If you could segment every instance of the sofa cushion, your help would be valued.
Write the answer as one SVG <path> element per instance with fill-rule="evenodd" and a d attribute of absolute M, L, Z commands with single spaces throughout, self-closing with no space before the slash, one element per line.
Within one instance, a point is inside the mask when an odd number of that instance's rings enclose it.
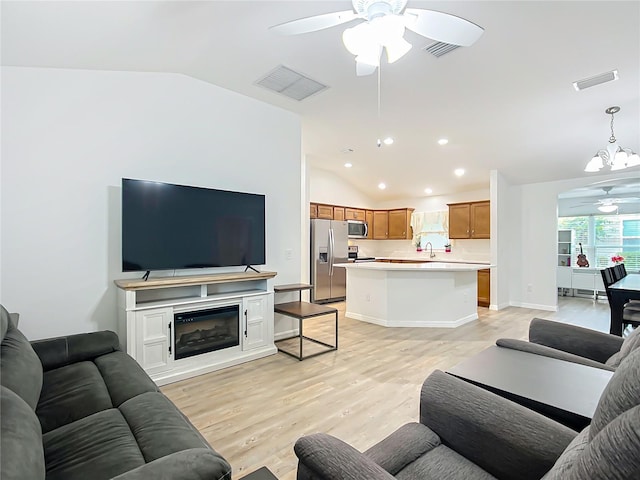
<path fill-rule="evenodd" d="M 118 351 L 97 357 L 94 361 L 99 370 L 111 398 L 113 406 L 118 407 L 124 402 L 142 393 L 158 391 L 158 387 L 144 371 L 140 365 L 131 357 L 122 351 Z"/>
<path fill-rule="evenodd" d="M 587 426 L 570 443 L 558 459 L 550 471 L 544 476 L 542 480 L 562 480 L 566 478 L 567 473 L 575 464 L 587 446 L 589 439 L 589 426 Z"/>
<path fill-rule="evenodd" d="M 401 480 L 412 480 L 416 479 L 425 480 L 497 480 L 491 475 L 470 461 L 446 446 L 441 445 L 429 451 L 395 475 L 396 479 Z"/>
<path fill-rule="evenodd" d="M 180 451 L 161 458 L 113 478 L 112 480 L 139 480 L 162 479 L 199 480 L 230 480 L 232 471 L 230 465 L 213 451 L 207 448 L 199 448 Z"/>
<path fill-rule="evenodd" d="M 611 379 L 605 388 L 601 396 L 592 420 L 589 435 L 591 440 L 611 421 L 624 412 L 640 404 L 640 349 L 636 349 L 627 356 L 616 370 Z"/>
<path fill-rule="evenodd" d="M 41 398 L 36 411 L 41 423 L 43 434 L 47 432 L 100 411 L 108 409 L 113 407 L 110 396 L 99 370 L 93 362 L 80 362 L 45 372 Z"/>
<path fill-rule="evenodd" d="M 562 456 L 551 471 L 542 480 L 580 480 L 584 479 L 595 480 L 624 480 L 640 478 L 640 406 L 636 406 L 618 416 L 608 424 L 591 440 L 585 443 L 583 438 L 578 442 L 573 442 L 567 450 L 572 449 Z"/>
<path fill-rule="evenodd" d="M 116 408 L 102 411 L 68 424 L 44 434 L 43 439 L 47 473 L 47 480 L 97 480 L 108 479 L 138 467 L 145 463 L 136 441 L 126 421 Z"/>
<path fill-rule="evenodd" d="M 21 398 L 16 393 L 0 385 L 0 446 L 1 456 L 0 479 L 5 480 L 37 480 L 45 478 L 45 467 L 40 424 L 32 408 Z"/>
<path fill-rule="evenodd" d="M 407 465 L 429 451 L 440 445 L 440 438 L 431 430 L 426 426 L 416 422 L 412 422 L 404 425 L 387 437 L 363 453 L 391 474 L 395 475 Z"/>
<path fill-rule="evenodd" d="M 127 401 L 120 406 L 120 411 L 127 422 L 147 463 L 156 459 L 175 452 L 187 449 L 208 447 L 208 443 L 169 399 L 159 392 L 142 394 Z"/>
<path fill-rule="evenodd" d="M 623 360 L 633 351 L 640 346 L 640 328 L 635 328 L 624 340 L 620 349 L 620 351 L 611 356 L 605 363 L 610 366 L 618 367 Z"/>
<path fill-rule="evenodd" d="M 11 321 L 8 312 L 0 305 L 1 327 L 4 334 L 0 347 L 0 384 L 10 389 L 23 399 L 32 409 L 36 408 L 41 391 L 43 379 L 42 365 L 29 342 Z"/>

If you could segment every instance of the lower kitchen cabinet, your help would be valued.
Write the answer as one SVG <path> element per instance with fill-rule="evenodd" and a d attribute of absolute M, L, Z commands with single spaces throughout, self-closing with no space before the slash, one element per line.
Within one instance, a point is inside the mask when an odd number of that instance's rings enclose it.
<path fill-rule="evenodd" d="M 477 276 L 477 298 L 478 306 L 489 307 L 490 303 L 490 269 L 484 269 L 478 271 Z"/>

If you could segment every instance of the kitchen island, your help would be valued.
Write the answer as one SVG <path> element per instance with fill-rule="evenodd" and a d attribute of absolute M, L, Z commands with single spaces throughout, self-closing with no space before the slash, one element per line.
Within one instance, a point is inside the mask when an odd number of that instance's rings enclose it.
<path fill-rule="evenodd" d="M 410 263 L 365 262 L 367 263 L 342 263 L 333 266 L 346 268 L 347 274 L 346 317 L 390 327 L 441 327 L 454 328 L 477 319 L 477 271 L 494 266 L 481 264 L 434 262 Z"/>

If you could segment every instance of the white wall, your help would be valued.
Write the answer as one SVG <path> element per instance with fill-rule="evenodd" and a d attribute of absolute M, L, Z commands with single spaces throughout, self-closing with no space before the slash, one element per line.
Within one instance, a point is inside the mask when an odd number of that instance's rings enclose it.
<path fill-rule="evenodd" d="M 303 243 L 301 237 L 303 196 L 300 119 L 294 114 L 183 75 L 6 67 L 2 69 L 2 109 L 1 244 L 0 257 L 1 283 L 0 300 L 9 310 L 21 312 L 21 330 L 31 339 L 116 327 L 116 290 L 112 280 L 132 275 L 121 273 L 120 236 L 120 184 L 122 176 L 266 194 L 267 210 L 267 264 L 261 269 L 279 272 L 274 283 L 299 283 Z M 291 249 L 290 260 L 284 253 Z"/>
<path fill-rule="evenodd" d="M 491 173 L 491 224 L 490 263 L 497 266 L 491 270 L 490 309 L 498 310 L 509 306 L 509 299 L 511 279 L 511 257 L 508 246 L 512 243 L 511 237 L 510 220 L 512 214 L 510 202 L 500 200 L 508 198 L 509 182 L 498 172 L 494 170 Z"/>
<path fill-rule="evenodd" d="M 510 212 L 508 233 L 510 257 L 510 291 L 509 296 L 511 305 L 548 310 L 557 310 L 556 272 L 557 258 L 557 195 L 562 192 L 594 183 L 624 177 L 625 173 L 620 175 L 609 175 L 587 176 L 580 178 L 533 184 L 510 186 L 507 195 L 503 198 L 499 198 L 500 205 L 507 205 Z"/>
<path fill-rule="evenodd" d="M 317 168 L 309 168 L 309 201 L 313 203 L 325 203 L 335 205 L 340 205 L 358 208 L 365 208 L 369 209 L 374 208 L 374 204 L 373 200 L 358 190 L 348 182 L 329 171 Z"/>

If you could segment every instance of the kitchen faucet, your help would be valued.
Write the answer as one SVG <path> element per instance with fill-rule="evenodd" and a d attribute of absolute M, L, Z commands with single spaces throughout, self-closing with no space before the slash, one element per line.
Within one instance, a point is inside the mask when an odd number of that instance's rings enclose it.
<path fill-rule="evenodd" d="M 434 258 L 436 256 L 433 252 L 433 247 L 431 242 L 430 241 L 426 243 L 425 248 L 425 250 L 427 246 L 430 247 L 430 258 Z"/>

